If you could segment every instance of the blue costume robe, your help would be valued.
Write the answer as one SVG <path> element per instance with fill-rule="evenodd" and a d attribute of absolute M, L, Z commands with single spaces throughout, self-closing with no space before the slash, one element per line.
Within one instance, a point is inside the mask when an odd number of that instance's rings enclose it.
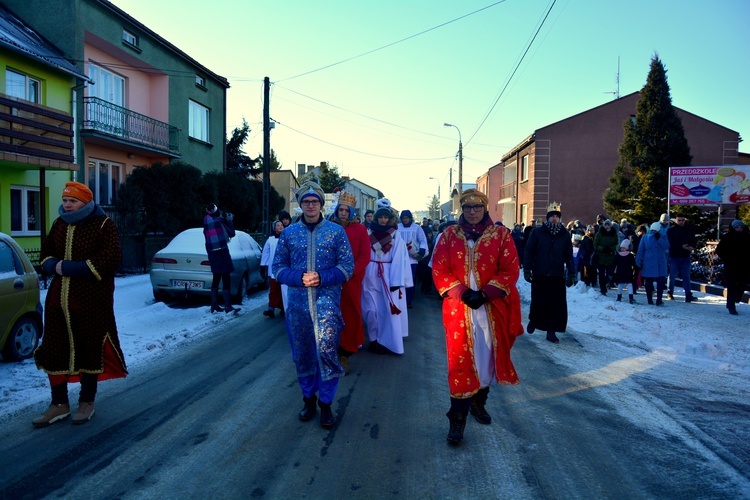
<path fill-rule="evenodd" d="M 286 325 L 298 377 L 307 398 L 311 395 L 304 380 L 314 376 L 325 382 L 336 379 L 345 373 L 339 363 L 337 351 L 343 322 L 340 306 L 342 284 L 352 276 L 354 268 L 353 254 L 344 229 L 339 225 L 323 219 L 313 227 L 301 221 L 288 226 L 280 236 L 273 262 L 273 272 L 279 282 L 288 286 L 288 306 L 286 312 Z M 320 285 L 316 287 L 304 287 L 301 276 L 308 271 L 316 271 L 320 277 Z"/>

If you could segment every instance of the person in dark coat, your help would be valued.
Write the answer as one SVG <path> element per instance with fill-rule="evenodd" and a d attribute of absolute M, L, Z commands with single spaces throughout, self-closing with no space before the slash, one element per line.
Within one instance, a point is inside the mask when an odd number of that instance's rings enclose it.
<path fill-rule="evenodd" d="M 607 218 L 597 232 L 594 241 L 595 256 L 601 294 L 606 296 L 608 283 L 611 281 L 614 262 L 614 255 L 617 250 L 620 240 L 617 231 L 615 230 L 611 221 Z"/>
<path fill-rule="evenodd" d="M 233 214 L 227 213 L 223 218 L 216 204 L 209 204 L 206 208 L 206 215 L 204 219 L 204 233 L 206 249 L 213 278 L 211 286 L 211 313 L 223 310 L 218 304 L 219 281 L 221 282 L 224 302 L 224 309 L 226 313 L 235 312 L 239 310 L 231 305 L 231 289 L 230 274 L 234 271 L 234 267 L 228 246 L 230 238 L 235 237 L 235 230 L 233 224 Z"/>
<path fill-rule="evenodd" d="M 629 296 L 629 303 L 634 305 L 633 286 L 633 278 L 636 268 L 634 255 L 630 251 L 631 243 L 629 239 L 623 239 L 620 245 L 619 252 L 614 257 L 613 279 L 614 283 L 618 287 L 617 302 L 621 301 L 623 292 L 628 292 Z"/>
<path fill-rule="evenodd" d="M 716 251 L 724 263 L 724 283 L 727 289 L 727 308 L 732 315 L 737 315 L 736 303 L 740 302 L 742 295 L 750 280 L 750 232 L 741 220 L 737 219 L 731 223 L 730 231 L 721 238 Z"/>
<path fill-rule="evenodd" d="M 513 239 L 520 259 L 523 257 L 525 248 L 525 239 L 524 232 L 520 224 L 515 224 L 513 230 L 511 231 L 511 235 Z"/>
<path fill-rule="evenodd" d="M 42 342 L 34 353 L 35 365 L 47 373 L 51 389 L 52 401 L 47 411 L 33 422 L 34 427 L 46 427 L 70 416 L 67 383 L 80 381 L 79 407 L 72 419 L 74 425 L 89 422 L 94 413 L 94 402 L 99 381 L 127 376 L 127 370 L 118 335 L 114 311 L 115 274 L 121 262 L 121 249 L 116 225 L 93 200 L 93 194 L 85 184 L 68 181 L 62 193 L 62 203 L 59 208 L 60 217 L 54 221 L 41 249 L 41 264 L 46 274 L 53 276 L 45 301 L 44 314 L 44 330 Z"/>
<path fill-rule="evenodd" d="M 594 245 L 595 229 L 593 225 L 588 225 L 579 246 L 580 261 L 582 266 L 581 276 L 584 283 L 588 286 L 597 287 L 597 274 L 596 263 L 594 257 Z"/>
<path fill-rule="evenodd" d="M 524 279 L 531 284 L 531 301 L 527 333 L 533 333 L 537 328 L 547 332 L 547 340 L 554 343 L 560 342 L 554 332 L 566 332 L 568 318 L 566 294 L 566 286 L 572 286 L 575 282 L 575 269 L 573 261 L 573 249 L 570 234 L 560 222 L 561 213 L 559 204 L 552 203 L 547 214 L 547 222 L 532 232 L 526 244 L 523 263 Z"/>
<path fill-rule="evenodd" d="M 696 300 L 692 293 L 691 284 L 691 265 L 690 256 L 697 246 L 697 240 L 692 226 L 688 223 L 683 215 L 678 215 L 674 218 L 676 224 L 667 230 L 667 235 L 669 243 L 669 283 L 668 298 L 673 299 L 675 283 L 678 273 L 681 275 L 685 296 L 685 302 L 692 302 Z"/>

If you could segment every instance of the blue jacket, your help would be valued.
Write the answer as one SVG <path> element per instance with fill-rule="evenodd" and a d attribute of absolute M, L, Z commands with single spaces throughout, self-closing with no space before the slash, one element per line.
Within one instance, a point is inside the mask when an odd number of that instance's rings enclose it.
<path fill-rule="evenodd" d="M 636 264 L 641 270 L 641 275 L 648 278 L 667 277 L 667 252 L 669 248 L 669 244 L 668 240 L 664 235 L 657 239 L 655 233 L 651 232 L 643 237 L 640 242 L 636 259 Z"/>

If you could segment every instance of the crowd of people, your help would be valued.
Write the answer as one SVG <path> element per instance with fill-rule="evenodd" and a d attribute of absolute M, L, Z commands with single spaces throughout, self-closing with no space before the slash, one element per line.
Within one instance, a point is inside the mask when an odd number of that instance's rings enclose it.
<path fill-rule="evenodd" d="M 491 385 L 520 383 L 510 355 L 516 337 L 523 333 L 520 298 L 516 285 L 521 271 L 531 286 L 531 303 L 526 332 L 545 331 L 548 342 L 557 343 L 567 327 L 567 288 L 581 281 L 605 296 L 616 289 L 616 300 L 636 304 L 635 295 L 642 285 L 648 304 L 663 305 L 664 298 L 672 299 L 679 276 L 686 303 L 695 302 L 690 279 L 690 256 L 697 246 L 695 231 L 681 213 L 636 227 L 624 218 L 618 224 L 601 214 L 595 224 L 583 225 L 579 219 L 563 225 L 561 204 L 551 203 L 545 218 L 508 228 L 489 217 L 487 195 L 473 188 L 460 195 L 461 214 L 458 220 L 441 223 L 424 218 L 419 226 L 408 209 L 398 212 L 385 197 L 377 201 L 375 210 L 365 211 L 362 222 L 356 217 L 356 198 L 340 191 L 329 214 L 324 214 L 325 194 L 317 182 L 303 182 L 295 196 L 301 212 L 295 219 L 286 211 L 280 213 L 262 250 L 261 269 L 269 284 L 268 305 L 262 314 L 268 318 L 283 315 L 304 406 L 297 416 L 302 422 L 314 419 L 320 409 L 320 426 L 330 428 L 336 421 L 332 408 L 340 377 L 349 374 L 349 361 L 361 348 L 383 355 L 403 355 L 417 282 L 423 294 L 437 292 L 442 300 L 442 318 L 446 343 L 449 395 L 447 440 L 454 445 L 461 442 L 469 413 L 484 426 L 493 422 L 486 408 Z M 53 278 L 45 303 L 44 340 L 34 355 L 37 366 L 48 374 L 52 400 L 46 412 L 32 423 L 36 427 L 45 427 L 70 416 L 67 382 L 81 382 L 79 407 L 72 420 L 76 424 L 87 423 L 93 415 L 97 382 L 128 375 L 113 313 L 114 274 L 119 264 L 120 250 L 117 227 L 93 201 L 92 192 L 83 184 L 72 182 L 63 191 L 60 213 L 42 247 L 42 266 Z M 219 284 L 225 296 L 232 264 L 227 244 L 235 232 L 231 216 L 211 204 L 205 209 L 204 234 L 213 278 L 210 312 L 237 312 L 227 296 L 219 307 Z M 750 278 L 750 233 L 741 220 L 735 220 L 716 248 L 725 265 L 727 309 L 733 315 Z"/>

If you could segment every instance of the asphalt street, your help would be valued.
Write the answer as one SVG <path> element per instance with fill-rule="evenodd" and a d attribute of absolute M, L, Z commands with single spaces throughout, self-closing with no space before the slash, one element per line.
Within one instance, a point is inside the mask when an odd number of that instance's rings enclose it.
<path fill-rule="evenodd" d="M 675 397 L 680 381 L 663 381 L 655 372 L 600 386 L 582 385 L 580 376 L 554 361 L 554 347 L 537 334 L 520 336 L 512 354 L 523 383 L 514 387 L 493 386 L 488 403 L 492 425 L 481 425 L 470 417 L 463 442 L 458 448 L 446 443 L 448 405 L 445 348 L 438 297 L 418 294 L 410 314 L 410 331 L 403 356 L 381 355 L 363 351 L 350 360 L 351 374 L 341 380 L 333 408 L 338 421 L 330 431 L 320 427 L 317 420 L 301 423 L 296 416 L 302 405 L 282 318 L 266 319 L 259 309 L 217 328 L 215 332 L 132 373 L 123 384 L 101 384 L 94 419 L 84 426 L 72 426 L 68 420 L 45 429 L 33 429 L 30 423 L 39 410 L 33 407 L 0 430 L 0 498 L 323 498 L 662 498 L 667 497 L 734 498 L 750 496 L 750 464 L 733 434 L 707 434 L 706 428 L 723 424 L 722 413 L 708 403 L 697 409 L 688 394 Z M 652 411 L 638 424 L 621 416 L 614 407 L 633 398 L 647 399 Z M 674 421 L 674 431 L 655 430 L 650 423 L 656 418 Z M 742 407 L 722 405 L 723 411 L 743 411 Z"/>

